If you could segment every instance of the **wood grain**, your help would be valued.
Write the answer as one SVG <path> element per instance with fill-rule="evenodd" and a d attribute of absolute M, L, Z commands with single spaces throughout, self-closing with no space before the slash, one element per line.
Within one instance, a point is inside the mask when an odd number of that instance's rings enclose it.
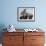
<path fill-rule="evenodd" d="M 45 36 L 44 38 L 45 34 L 44 32 L 3 32 L 3 40 L 2 45 L 5 46 L 44 46 Z"/>

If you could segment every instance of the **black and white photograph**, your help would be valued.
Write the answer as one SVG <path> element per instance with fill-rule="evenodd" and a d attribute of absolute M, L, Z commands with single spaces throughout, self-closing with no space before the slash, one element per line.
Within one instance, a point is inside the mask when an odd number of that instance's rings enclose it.
<path fill-rule="evenodd" d="M 17 20 L 20 21 L 25 21 L 23 22 L 28 21 L 26 22 L 30 21 L 29 22 L 35 21 L 35 7 L 18 7 L 17 10 Z"/>

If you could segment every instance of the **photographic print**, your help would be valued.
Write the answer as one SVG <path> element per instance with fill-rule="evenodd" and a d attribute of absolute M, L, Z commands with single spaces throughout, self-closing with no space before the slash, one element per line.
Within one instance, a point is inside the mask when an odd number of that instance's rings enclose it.
<path fill-rule="evenodd" d="M 35 7 L 18 7 L 17 10 L 17 20 L 20 21 L 25 21 L 23 22 L 28 21 L 26 22 L 30 21 L 29 22 L 35 21 Z"/>

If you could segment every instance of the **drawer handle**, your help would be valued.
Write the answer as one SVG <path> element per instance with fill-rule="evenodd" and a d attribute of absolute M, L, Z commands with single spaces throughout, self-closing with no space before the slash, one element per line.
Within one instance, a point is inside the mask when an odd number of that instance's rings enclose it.
<path fill-rule="evenodd" d="M 11 40 L 13 40 L 13 38 L 8 38 Z"/>
<path fill-rule="evenodd" d="M 13 40 L 11 38 L 8 39 Z"/>
<path fill-rule="evenodd" d="M 33 39 L 31 40 L 35 40 L 37 39 Z"/>

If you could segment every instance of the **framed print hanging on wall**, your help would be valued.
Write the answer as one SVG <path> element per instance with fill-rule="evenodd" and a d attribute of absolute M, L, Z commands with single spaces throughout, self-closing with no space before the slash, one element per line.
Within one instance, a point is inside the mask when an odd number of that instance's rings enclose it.
<path fill-rule="evenodd" d="M 17 19 L 18 21 L 27 22 L 34 22 L 35 20 L 35 7 L 18 7 L 17 10 Z"/>

